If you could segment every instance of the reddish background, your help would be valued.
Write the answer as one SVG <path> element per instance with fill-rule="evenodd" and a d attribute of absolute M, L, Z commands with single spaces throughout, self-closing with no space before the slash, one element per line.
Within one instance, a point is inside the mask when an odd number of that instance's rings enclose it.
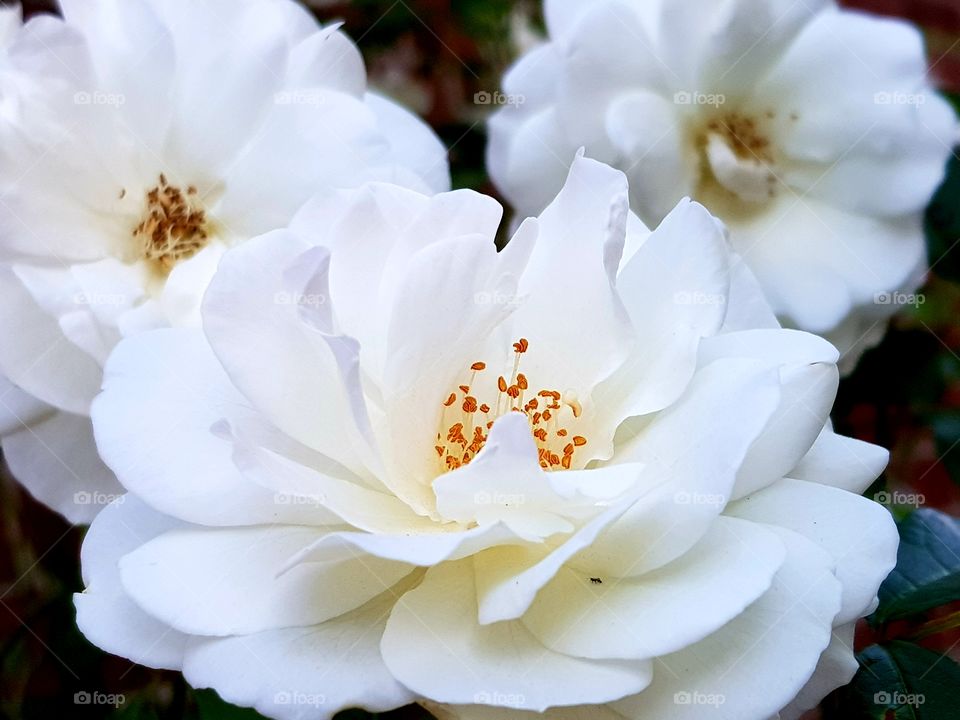
<path fill-rule="evenodd" d="M 945 89 L 955 92 L 960 92 L 960 17 L 960 0 L 842 0 L 842 4 L 852 8 L 858 8 L 888 15 L 906 18 L 922 26 L 926 31 L 932 71 Z"/>

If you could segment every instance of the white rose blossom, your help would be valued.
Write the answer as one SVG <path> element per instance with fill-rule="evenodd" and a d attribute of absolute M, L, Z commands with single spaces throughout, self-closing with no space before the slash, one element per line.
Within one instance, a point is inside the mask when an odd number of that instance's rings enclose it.
<path fill-rule="evenodd" d="M 538 219 L 528 219 L 499 254 L 493 241 L 503 211 L 494 200 L 465 190 L 431 197 L 381 183 L 307 204 L 290 226 L 227 252 L 205 297 L 202 327 L 159 330 L 123 340 L 111 358 L 93 412 L 98 447 L 129 493 L 97 516 L 82 547 L 84 592 L 76 596 L 79 627 L 97 646 L 145 665 L 182 670 L 188 682 L 274 718 L 328 718 L 348 706 L 381 711 L 418 701 L 442 717 L 473 719 L 703 718 L 702 696 L 720 704 L 719 718 L 793 718 L 854 675 L 853 623 L 873 609 L 878 586 L 895 562 L 898 533 L 886 509 L 858 495 L 886 465 L 885 450 L 833 434 L 827 419 L 838 383 L 836 348 L 817 336 L 780 328 L 748 270 L 729 249 L 721 224 L 698 204 L 683 200 L 651 234 L 629 210 L 627 178 L 609 167 L 581 157 L 562 191 Z"/>
<path fill-rule="evenodd" d="M 120 338 L 143 330 L 198 321 L 199 300 L 223 252 L 233 245 L 289 223 L 294 212 L 317 192 L 357 186 L 371 179 L 393 182 L 429 193 L 450 189 L 445 149 L 426 124 L 384 98 L 368 92 L 360 51 L 334 26 L 320 28 L 307 10 L 291 0 L 63 0 L 64 19 L 41 15 L 18 29 L 9 61 L 19 82 L 0 108 L 26 97 L 44 109 L 31 114 L 43 121 L 20 127 L 23 113 L 2 113 L 0 136 L 21 135 L 4 146 L 0 173 L 0 331 L 0 374 L 6 376 L 0 399 L 4 454 L 14 475 L 38 498 L 74 522 L 88 522 L 121 487 L 97 457 L 89 419 L 89 405 L 100 388 L 103 363 Z"/>
<path fill-rule="evenodd" d="M 5 192 L 15 176 L 13 170 L 17 147 L 31 142 L 34 136 L 52 132 L 56 125 L 55 98 L 64 85 L 57 75 L 64 70 L 56 57 L 67 54 L 72 38 L 62 33 L 43 33 L 43 40 L 48 49 L 41 58 L 37 51 L 40 46 L 33 31 L 43 27 L 43 23 L 34 23 L 24 30 L 22 23 L 22 12 L 20 6 L 0 7 L 0 168 L 7 168 L 9 173 L 0 189 L 0 198 L 5 199 Z M 48 406 L 12 385 L 6 378 L 0 375 L 0 437 L 35 422 L 51 411 Z"/>
<path fill-rule="evenodd" d="M 632 208 L 648 223 L 658 223 L 681 197 L 692 196 L 728 224 L 734 247 L 748 263 L 783 323 L 826 336 L 842 350 L 844 370 L 850 370 L 863 350 L 881 339 L 889 314 L 909 303 L 927 268 L 921 213 L 942 179 L 953 142 L 958 138 L 956 116 L 927 80 L 927 63 L 921 33 L 905 22 L 840 9 L 832 0 L 605 0 L 587 3 L 570 0 L 545 0 L 549 40 L 520 59 L 504 78 L 504 94 L 524 101 L 506 105 L 491 119 L 488 164 L 493 179 L 522 217 L 539 212 L 558 189 L 578 148 L 625 171 L 630 179 Z"/>
<path fill-rule="evenodd" d="M 4 151 L 20 141 L 27 129 L 50 120 L 49 107 L 35 101 L 44 96 L 52 84 L 48 77 L 26 70 L 23 66 L 25 57 L 29 57 L 32 49 L 22 29 L 22 13 L 18 6 L 0 7 L 0 165 L 9 161 Z M 0 375 L 0 437 L 39 418 L 47 409 L 45 405 L 29 395 L 12 386 L 6 378 Z"/>

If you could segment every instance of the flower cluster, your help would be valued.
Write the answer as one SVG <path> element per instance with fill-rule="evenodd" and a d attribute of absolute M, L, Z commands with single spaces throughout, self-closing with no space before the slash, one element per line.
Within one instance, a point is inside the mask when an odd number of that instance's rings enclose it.
<path fill-rule="evenodd" d="M 76 523 L 92 522 L 82 548 L 83 591 L 76 594 L 77 625 L 96 646 L 146 666 L 180 671 L 191 684 L 280 720 L 329 717 L 354 706 L 378 712 L 417 702 L 440 717 L 464 720 L 702 718 L 705 705 L 742 720 L 795 719 L 854 675 L 853 626 L 876 607 L 877 588 L 895 564 L 898 538 L 889 510 L 861 495 L 887 465 L 886 450 L 834 433 L 829 417 L 839 383 L 841 352 L 815 331 L 855 346 L 868 296 L 911 287 L 923 265 L 918 212 L 940 178 L 955 118 L 924 86 L 920 49 L 911 30 L 816 2 L 545 2 L 551 40 L 523 57 L 505 81 L 511 102 L 491 122 L 490 171 L 522 213 L 510 240 L 497 250 L 503 207 L 489 196 L 451 188 L 445 148 L 429 128 L 407 111 L 368 90 L 362 56 L 338 26 L 321 27 L 293 0 L 62 0 L 63 18 L 0 13 L 0 355 L 2 451 L 14 474 L 33 494 Z M 846 96 L 861 78 L 840 55 L 853 46 L 869 56 L 875 77 Z"/>

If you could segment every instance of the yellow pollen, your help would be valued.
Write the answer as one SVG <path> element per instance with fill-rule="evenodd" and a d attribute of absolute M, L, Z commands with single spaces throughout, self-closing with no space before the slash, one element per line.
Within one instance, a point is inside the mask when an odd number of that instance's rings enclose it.
<path fill-rule="evenodd" d="M 165 175 L 160 174 L 158 185 L 146 193 L 146 205 L 142 220 L 133 230 L 133 236 L 140 244 L 139 253 L 141 257 L 151 263 L 162 272 L 167 272 L 179 262 L 188 259 L 205 247 L 210 237 L 210 223 L 196 196 L 198 190 L 192 185 L 185 190 L 169 184 Z"/>
<path fill-rule="evenodd" d="M 748 115 L 732 112 L 710 122 L 706 125 L 709 132 L 720 134 L 737 156 L 743 159 L 750 159 L 770 162 L 774 161 L 771 143 L 756 119 Z"/>
<path fill-rule="evenodd" d="M 487 363 L 477 361 L 469 367 L 472 374 L 469 384 L 458 384 L 459 394 L 453 391 L 442 404 L 441 432 L 437 434 L 435 448 L 442 473 L 468 465 L 484 447 L 495 420 L 509 412 L 519 412 L 527 417 L 538 451 L 539 465 L 546 470 L 572 469 L 577 450 L 588 443 L 583 435 L 574 435 L 568 440 L 569 428 L 561 426 L 561 416 L 574 423 L 582 414 L 582 406 L 571 390 L 564 394 L 552 389 L 539 389 L 526 401 L 523 396 L 530 388 L 528 377 L 519 371 L 520 359 L 529 350 L 529 340 L 522 338 L 512 345 L 515 355 L 512 375 L 509 380 L 500 374 L 492 384 L 497 390 L 496 401 L 482 402 L 478 399 L 484 384 L 476 382 L 477 376 L 487 368 Z"/>

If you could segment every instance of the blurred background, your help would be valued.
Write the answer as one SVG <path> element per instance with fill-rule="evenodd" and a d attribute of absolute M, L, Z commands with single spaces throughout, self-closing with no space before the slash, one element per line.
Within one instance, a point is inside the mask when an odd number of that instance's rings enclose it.
<path fill-rule="evenodd" d="M 944 720 L 960 716 L 960 633 L 960 527 L 954 519 L 960 513 L 960 159 L 953 158 L 949 178 L 928 211 L 927 226 L 933 269 L 922 304 L 898 317 L 883 344 L 865 356 L 856 372 L 842 383 L 833 418 L 837 431 L 890 447 L 893 456 L 886 474 L 867 494 L 887 504 L 917 538 L 901 555 L 901 564 L 924 563 L 923 543 L 942 543 L 943 571 L 937 578 L 936 601 L 916 601 L 905 610 L 886 607 L 858 630 L 857 645 L 864 667 L 851 687 L 837 692 L 809 717 Z M 0 477 L 0 718 L 105 717 L 126 719 L 257 718 L 257 714 L 223 704 L 213 692 L 191 690 L 177 674 L 150 671 L 96 650 L 76 631 L 71 595 L 82 588 L 78 560 L 83 530 L 71 528 L 24 493 L 2 470 Z M 365 55 L 372 85 L 418 112 L 435 128 L 450 149 L 454 186 L 495 194 L 484 172 L 484 120 L 491 107 L 474 103 L 475 92 L 496 90 L 504 70 L 518 53 L 536 42 L 542 27 L 539 2 L 528 0 L 314 0 L 306 3 L 324 23 L 340 19 Z M 932 76 L 955 103 L 960 97 L 960 0 L 848 0 L 845 5 L 912 20 L 927 36 Z M 893 690 L 886 675 L 890 653 L 876 648 L 897 648 L 898 684 L 928 696 L 926 704 L 914 709 L 891 709 L 869 701 L 871 692 Z M 83 691 L 118 695 L 118 707 L 76 705 L 73 697 Z M 413 706 L 381 717 L 396 720 L 431 717 Z M 55 2 L 25 0 L 26 14 L 55 11 Z M 371 718 L 366 713 L 348 712 L 337 719 Z M 926 538 L 923 528 L 940 527 L 936 539 Z M 919 509 L 912 526 L 906 518 Z"/>

